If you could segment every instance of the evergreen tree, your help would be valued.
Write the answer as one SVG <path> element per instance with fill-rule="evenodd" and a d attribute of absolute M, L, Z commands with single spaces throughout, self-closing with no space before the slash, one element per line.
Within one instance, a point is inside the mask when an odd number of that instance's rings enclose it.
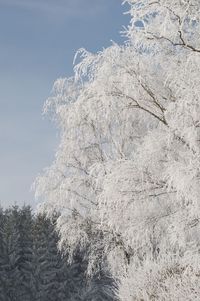
<path fill-rule="evenodd" d="M 97 274 L 93 276 L 93 277 L 90 281 L 87 286 L 86 293 L 84 297 L 83 301 L 112 301 L 117 300 L 117 299 L 114 292 L 115 286 L 113 279 L 102 270 Z"/>
<path fill-rule="evenodd" d="M 4 230 L 5 226 L 5 216 L 4 212 L 2 208 L 0 208 L 0 300 L 7 300 L 6 295 L 6 275 L 7 277 L 5 270 L 6 270 L 5 268 L 7 263 L 6 260 L 7 258 L 6 253 L 5 234 Z"/>
<path fill-rule="evenodd" d="M 23 294 L 20 289 L 21 284 L 23 280 L 22 276 L 19 269 L 20 253 L 19 236 L 20 238 L 19 229 L 19 211 L 17 206 L 15 206 L 5 211 L 4 239 L 5 243 L 4 264 L 3 268 L 5 277 L 4 279 L 5 295 L 5 300 L 12 301 L 19 301 Z"/>
<path fill-rule="evenodd" d="M 45 215 L 41 214 L 33 216 L 30 206 L 25 206 L 20 209 L 16 206 L 4 211 L 0 208 L 0 301 L 69 301 L 107 301 L 114 300 L 111 296 L 112 292 L 111 287 L 113 282 L 102 272 L 91 279 L 87 279 L 86 274 L 87 268 L 86 251 L 77 251 L 72 264 L 69 264 L 67 254 L 63 254 L 58 249 L 58 234 L 55 228 L 55 222 L 56 218 L 50 220 Z"/>
<path fill-rule="evenodd" d="M 16 206 L 14 206 L 4 212 L 2 210 L 0 217 L 1 238 L 1 242 L 0 249 L 1 247 L 0 258 L 0 292 L 3 291 L 3 295 L 2 300 L 6 300 L 10 301 L 14 300 L 19 301 L 28 301 L 35 300 L 31 297 L 33 296 L 32 289 L 31 281 L 32 277 L 32 234 L 31 236 L 32 228 L 32 218 L 31 211 L 30 207 L 24 207 L 20 209 Z"/>
<path fill-rule="evenodd" d="M 58 239 L 53 223 L 47 219 L 45 215 L 39 214 L 36 218 L 34 228 L 34 245 L 35 269 L 34 273 L 35 279 L 36 301 L 58 301 L 59 285 L 59 274 L 61 266 L 61 258 L 57 246 Z"/>
<path fill-rule="evenodd" d="M 78 300 L 76 301 L 82 300 L 81 297 L 83 293 L 83 291 L 85 287 L 85 280 L 84 276 L 85 268 L 83 269 L 80 259 L 74 259 L 74 262 L 70 265 L 68 261 L 67 255 L 62 255 L 60 254 L 61 263 L 60 265 L 60 269 L 58 274 L 59 280 L 59 291 L 57 297 L 59 301 L 67 300 L 71 301 Z"/>
<path fill-rule="evenodd" d="M 20 288 L 22 296 L 20 300 L 29 301 L 33 300 L 34 293 L 34 289 L 33 284 L 34 283 L 33 276 L 33 236 L 32 232 L 33 226 L 33 219 L 31 210 L 30 206 L 24 206 L 19 212 L 19 252 L 20 258 L 18 264 L 18 268 L 19 268 L 22 279 L 21 285 Z"/>

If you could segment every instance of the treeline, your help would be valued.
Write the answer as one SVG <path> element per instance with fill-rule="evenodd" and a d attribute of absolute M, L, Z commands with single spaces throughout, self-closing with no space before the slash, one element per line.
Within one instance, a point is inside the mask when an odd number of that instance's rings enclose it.
<path fill-rule="evenodd" d="M 58 236 L 55 230 L 54 222 L 43 215 L 33 215 L 29 205 L 22 208 L 15 206 L 6 210 L 0 209 L 0 300 L 3 301 L 110 301 L 115 300 L 112 288 L 113 280 L 102 271 L 91 279 L 86 278 L 86 268 L 87 264 L 83 254 L 77 253 L 73 263 L 69 265 L 67 256 L 63 256 L 57 247 Z"/>

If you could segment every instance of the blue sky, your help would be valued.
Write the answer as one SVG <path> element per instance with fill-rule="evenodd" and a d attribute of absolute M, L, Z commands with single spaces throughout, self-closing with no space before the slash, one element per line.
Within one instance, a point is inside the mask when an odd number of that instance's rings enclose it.
<path fill-rule="evenodd" d="M 51 164 L 58 142 L 58 134 L 53 124 L 48 119 L 41 116 L 44 101 L 50 94 L 53 83 L 58 77 L 70 76 L 73 72 L 72 62 L 76 50 L 83 47 L 90 51 L 95 52 L 110 45 L 111 40 L 122 43 L 119 32 L 123 29 L 123 25 L 128 25 L 129 17 L 122 13 L 127 10 L 127 6 L 122 6 L 120 0 L 0 0 L 0 200 L 2 205 L 31 203 L 35 206 L 34 195 L 30 190 L 31 185 L 38 173 Z"/>

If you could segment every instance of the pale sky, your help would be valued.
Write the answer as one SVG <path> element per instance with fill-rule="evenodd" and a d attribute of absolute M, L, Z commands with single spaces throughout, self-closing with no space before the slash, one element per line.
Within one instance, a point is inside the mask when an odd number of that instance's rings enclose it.
<path fill-rule="evenodd" d="M 72 75 L 73 69 L 72 63 L 74 54 L 79 48 L 83 47 L 90 51 L 94 52 L 110 45 L 112 40 L 122 44 L 119 32 L 123 30 L 123 25 L 127 26 L 129 19 L 128 15 L 122 15 L 127 10 L 127 6 L 122 6 L 120 0 L 0 0 L 0 201 L 3 206 L 16 203 L 20 205 L 24 203 L 35 205 L 34 194 L 30 189 L 31 185 L 38 174 L 53 161 L 56 148 L 58 144 L 58 134 L 53 123 L 42 117 L 42 108 L 45 100 L 50 94 L 53 83 L 57 78 Z"/>

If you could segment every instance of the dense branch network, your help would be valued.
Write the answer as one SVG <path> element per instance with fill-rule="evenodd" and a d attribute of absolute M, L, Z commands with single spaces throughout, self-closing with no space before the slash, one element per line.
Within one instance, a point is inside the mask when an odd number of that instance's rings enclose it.
<path fill-rule="evenodd" d="M 200 193 L 200 128 L 199 124 L 200 108 L 199 100 L 200 90 L 200 47 L 199 43 L 200 21 L 200 4 L 198 0 L 163 0 L 157 1 L 143 0 L 139 1 L 129 0 L 131 23 L 126 32 L 128 40 L 124 45 L 113 44 L 95 55 L 82 49 L 78 53 L 80 60 L 74 69 L 75 73 L 74 78 L 57 80 L 54 93 L 47 101 L 45 109 L 53 114 L 61 129 L 61 141 L 53 165 L 40 177 L 36 180 L 37 194 L 43 198 L 43 208 L 49 213 L 54 209 L 61 213 L 58 222 L 62 245 L 72 254 L 77 247 L 90 245 L 88 273 L 96 269 L 103 256 L 107 260 L 110 270 L 119 283 L 118 292 L 119 298 L 124 301 L 141 300 L 175 300 L 192 301 L 200 294 L 198 257 L 200 245 L 199 235 L 200 219 L 199 197 Z M 96 238 L 91 241 L 91 231 Z"/>

